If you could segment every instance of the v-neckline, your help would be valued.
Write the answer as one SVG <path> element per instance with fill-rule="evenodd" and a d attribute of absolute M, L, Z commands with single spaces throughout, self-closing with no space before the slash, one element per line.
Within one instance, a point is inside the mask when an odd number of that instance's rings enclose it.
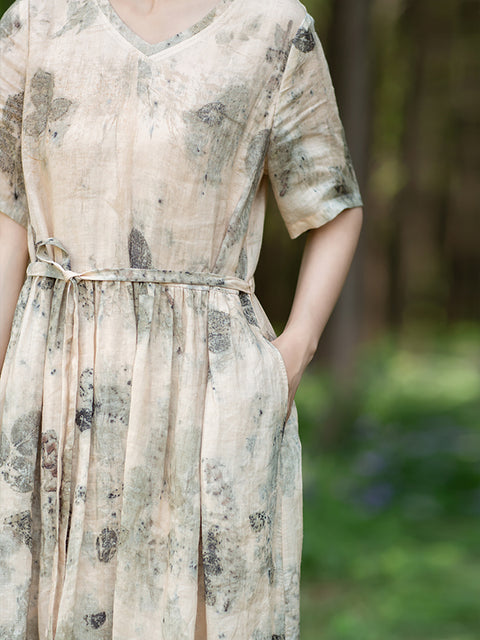
<path fill-rule="evenodd" d="M 222 15 L 234 4 L 235 0 L 219 0 L 215 6 L 202 18 L 189 27 L 179 32 L 172 36 L 157 43 L 151 43 L 145 40 L 130 27 L 118 14 L 109 0 L 95 0 L 100 9 L 115 31 L 118 33 L 136 49 L 145 56 L 149 57 L 167 49 L 171 49 L 176 45 L 193 37 L 215 22 Z"/>

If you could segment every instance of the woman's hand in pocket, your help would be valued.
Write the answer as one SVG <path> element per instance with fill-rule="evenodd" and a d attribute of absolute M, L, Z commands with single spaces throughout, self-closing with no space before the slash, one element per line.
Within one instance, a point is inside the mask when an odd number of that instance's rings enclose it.
<path fill-rule="evenodd" d="M 285 330 L 276 338 L 271 342 L 279 351 L 283 359 L 288 379 L 288 400 L 287 419 L 289 418 L 293 404 L 294 398 L 304 372 L 312 358 L 313 354 L 306 350 L 304 341 L 298 338 L 297 334 L 293 332 L 288 332 Z"/>

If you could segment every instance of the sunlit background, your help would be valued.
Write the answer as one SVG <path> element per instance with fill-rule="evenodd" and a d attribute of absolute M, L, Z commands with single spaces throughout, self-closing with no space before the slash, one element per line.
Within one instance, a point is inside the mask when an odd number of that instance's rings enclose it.
<path fill-rule="evenodd" d="M 304 510 L 301 640 L 480 640 L 480 191 L 479 0 L 310 0 L 304 4 L 313 17 L 329 63 L 340 112 L 365 204 L 361 239 L 348 279 L 296 396 L 303 450 Z M 270 193 L 262 254 L 256 277 L 257 294 L 278 333 L 282 330 L 292 301 L 305 235 L 291 241 Z M 11 3 L 0 0 L 1 13 Z"/>

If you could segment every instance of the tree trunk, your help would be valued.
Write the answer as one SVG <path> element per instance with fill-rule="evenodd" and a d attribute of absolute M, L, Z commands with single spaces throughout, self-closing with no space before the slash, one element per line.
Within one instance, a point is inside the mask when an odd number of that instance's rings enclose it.
<path fill-rule="evenodd" d="M 333 12 L 326 55 L 328 59 L 339 110 L 365 206 L 365 222 L 369 221 L 366 203 L 367 197 L 366 193 L 371 122 L 369 52 L 369 40 L 371 0 L 336 0 L 333 4 Z M 343 289 L 325 333 L 324 345 L 328 351 L 328 357 L 331 365 L 338 375 L 345 379 L 352 375 L 356 348 L 362 338 L 363 298 L 362 288 L 363 282 L 364 245 L 362 232 L 357 250 Z"/>

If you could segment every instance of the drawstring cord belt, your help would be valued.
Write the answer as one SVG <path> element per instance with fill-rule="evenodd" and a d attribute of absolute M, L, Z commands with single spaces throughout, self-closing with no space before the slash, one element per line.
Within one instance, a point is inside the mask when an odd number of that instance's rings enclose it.
<path fill-rule="evenodd" d="M 49 617 L 50 633 L 54 634 L 53 621 L 56 594 L 59 581 L 60 550 L 65 547 L 68 524 L 63 533 L 63 538 L 60 542 L 60 500 L 64 462 L 63 457 L 66 442 L 73 448 L 73 442 L 75 427 L 76 398 L 79 379 L 79 302 L 78 281 L 83 280 L 141 282 L 149 282 L 170 285 L 183 285 L 208 288 L 218 287 L 254 294 L 254 284 L 253 277 L 249 282 L 234 276 L 224 276 L 206 272 L 196 272 L 133 268 L 116 268 L 98 269 L 76 272 L 65 266 L 70 266 L 69 253 L 57 238 L 51 237 L 35 243 L 36 260 L 28 265 L 26 275 L 52 277 L 66 281 L 66 309 L 68 313 L 70 295 L 73 301 L 73 322 L 71 338 L 70 338 L 65 326 L 63 353 L 64 358 L 66 351 L 66 343 L 71 339 L 71 363 L 68 373 L 68 386 L 66 394 L 62 391 L 62 423 L 58 440 L 56 491 L 56 546 L 52 570 L 52 585 L 49 602 Z M 62 264 L 51 259 L 46 246 L 58 247 L 65 255 Z M 67 483 L 67 503 L 70 503 L 71 481 Z"/>

